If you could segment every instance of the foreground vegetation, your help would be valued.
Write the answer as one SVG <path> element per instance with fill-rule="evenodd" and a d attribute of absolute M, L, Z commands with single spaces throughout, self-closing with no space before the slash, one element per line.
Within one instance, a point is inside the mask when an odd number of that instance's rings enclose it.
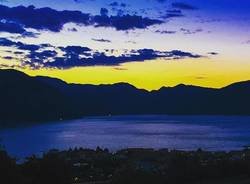
<path fill-rule="evenodd" d="M 201 150 L 189 152 L 163 149 L 165 150 L 141 149 L 128 149 L 119 151 L 114 153 L 98 148 L 96 150 L 80 149 L 64 151 L 52 150 L 40 157 L 33 156 L 28 158 L 23 162 L 18 164 L 15 159 L 10 158 L 5 151 L 0 151 L 0 183 L 9 184 L 91 184 L 145 184 L 236 184 L 246 184 L 250 183 L 250 150 L 246 149 L 242 151 L 222 152 L 206 152 Z"/>

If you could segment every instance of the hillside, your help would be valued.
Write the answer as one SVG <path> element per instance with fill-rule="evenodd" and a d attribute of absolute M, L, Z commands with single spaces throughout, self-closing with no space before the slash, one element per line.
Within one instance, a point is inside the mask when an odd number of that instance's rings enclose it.
<path fill-rule="evenodd" d="M 68 119 L 76 117 L 91 115 L 102 115 L 149 114 L 182 114 L 199 115 L 203 114 L 224 115 L 250 115 L 250 110 L 249 106 L 250 100 L 250 81 L 236 83 L 220 89 L 205 88 L 193 86 L 179 85 L 175 87 L 164 87 L 159 90 L 149 92 L 145 90 L 135 88 L 134 86 L 124 83 L 120 83 L 112 85 L 90 85 L 68 84 L 58 79 L 43 77 L 31 77 L 21 72 L 13 70 L 0 70 L 0 93 L 1 97 L 0 118 L 1 121 L 43 121 L 64 119 Z"/>

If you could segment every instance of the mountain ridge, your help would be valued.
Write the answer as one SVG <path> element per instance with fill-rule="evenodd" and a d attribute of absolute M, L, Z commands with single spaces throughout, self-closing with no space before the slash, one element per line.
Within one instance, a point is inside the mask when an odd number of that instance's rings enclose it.
<path fill-rule="evenodd" d="M 250 81 L 245 81 L 236 83 L 220 88 L 207 88 L 196 86 L 180 84 L 174 87 L 163 87 L 158 90 L 148 91 L 144 89 L 139 89 L 132 85 L 127 83 L 107 84 L 102 85 L 80 84 L 71 84 L 59 79 L 39 76 L 35 77 L 31 77 L 19 71 L 8 69 L 10 70 L 0 70 L 0 94 L 2 98 L 0 113 L 0 121 L 10 122 L 29 121 L 45 121 L 76 118 L 85 116 L 100 115 L 132 115 L 136 114 L 140 115 L 145 114 L 204 115 L 250 115 Z"/>

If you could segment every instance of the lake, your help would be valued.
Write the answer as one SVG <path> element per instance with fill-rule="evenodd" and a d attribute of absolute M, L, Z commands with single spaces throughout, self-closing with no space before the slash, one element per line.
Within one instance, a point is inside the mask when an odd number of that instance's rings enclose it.
<path fill-rule="evenodd" d="M 95 148 L 98 146 L 114 151 L 125 148 L 152 148 L 159 149 L 164 148 L 186 150 L 197 150 L 199 147 L 205 150 L 216 151 L 222 150 L 226 151 L 240 149 L 247 145 L 250 145 L 250 117 L 232 116 L 155 116 L 124 116 L 102 117 L 94 117 L 68 121 L 53 122 L 26 127 L 22 127 L 5 129 L 0 130 L 0 134 L 1 142 L 9 153 L 13 156 L 20 158 L 34 154 L 40 154 L 53 148 L 60 149 L 65 149 L 77 147 L 90 148 Z"/>

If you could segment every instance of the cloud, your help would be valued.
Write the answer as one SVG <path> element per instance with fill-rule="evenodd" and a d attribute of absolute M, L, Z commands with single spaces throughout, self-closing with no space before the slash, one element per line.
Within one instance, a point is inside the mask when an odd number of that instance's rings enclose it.
<path fill-rule="evenodd" d="M 165 23 L 161 20 L 155 19 L 134 15 L 126 15 L 108 16 L 108 9 L 102 8 L 99 15 L 92 15 L 78 11 L 70 11 L 66 10 L 62 11 L 58 11 L 50 8 L 36 8 L 33 6 L 26 7 L 22 6 L 14 7 L 9 7 L 0 5 L 0 19 L 10 21 L 15 23 L 16 28 L 8 29 L 13 32 L 14 30 L 19 32 L 23 31 L 21 25 L 23 28 L 32 28 L 38 30 L 48 30 L 54 32 L 58 32 L 62 30 L 64 24 L 69 23 L 75 23 L 79 25 L 87 26 L 91 25 L 97 27 L 112 27 L 118 30 L 123 30 L 125 31 L 133 29 L 144 29 L 150 26 Z M 7 30 L 7 28 L 4 29 Z"/>
<path fill-rule="evenodd" d="M 35 51 L 38 50 L 44 46 L 40 45 L 26 44 L 25 44 L 21 42 L 14 42 L 5 38 L 0 38 L 0 46 L 9 47 L 14 47 L 21 50 Z"/>
<path fill-rule="evenodd" d="M 4 56 L 6 57 L 2 57 L 7 60 L 12 60 L 14 58 L 11 56 Z"/>
<path fill-rule="evenodd" d="M 182 14 L 182 11 L 180 10 L 175 9 L 173 10 L 167 10 L 167 13 L 178 14 Z"/>
<path fill-rule="evenodd" d="M 84 57 L 82 58 L 69 55 L 68 57 L 60 57 L 54 58 L 54 62 L 49 62 L 43 63 L 43 67 L 54 68 L 64 69 L 68 68 L 84 66 L 118 66 L 123 63 L 132 62 L 142 62 L 146 60 L 153 60 L 159 58 L 173 59 L 192 58 L 199 58 L 203 56 L 191 54 L 192 53 L 175 50 L 176 51 L 163 52 L 151 49 L 141 49 L 139 50 L 133 50 L 131 51 L 127 54 L 123 54 L 119 56 L 109 56 L 107 55 L 103 52 L 95 52 L 89 57 Z"/>
<path fill-rule="evenodd" d="M 93 66 L 118 66 L 123 63 L 132 62 L 142 62 L 146 60 L 152 60 L 161 58 L 168 60 L 172 59 L 195 58 L 199 58 L 203 56 L 195 54 L 178 50 L 168 51 L 161 51 L 150 49 L 145 48 L 143 49 L 126 51 L 118 56 L 109 55 L 108 52 L 112 54 L 112 50 L 106 50 L 105 52 L 101 52 L 93 50 L 87 47 L 76 46 L 58 47 L 57 48 L 47 44 L 38 45 L 26 44 L 20 42 L 16 42 L 9 40 L 5 38 L 0 38 L 0 46 L 14 47 L 22 51 L 28 51 L 28 53 L 16 54 L 23 57 L 20 62 L 22 67 L 25 66 L 35 69 L 42 68 L 52 68 L 65 69 L 74 67 Z M 60 50 L 64 53 L 63 56 L 58 57 L 58 52 L 55 50 Z M 48 47 L 53 48 L 52 50 Z"/>
<path fill-rule="evenodd" d="M 119 3 L 115 1 L 115 2 L 110 3 L 109 6 L 115 7 L 120 5 L 119 4 Z"/>
<path fill-rule="evenodd" d="M 111 43 L 111 40 L 105 39 L 98 39 L 92 38 L 92 40 L 98 42 Z"/>
<path fill-rule="evenodd" d="M 220 54 L 216 52 L 208 52 L 209 55 L 215 55 L 213 56 Z"/>
<path fill-rule="evenodd" d="M 184 10 L 198 10 L 198 8 L 189 4 L 188 4 L 181 2 L 174 2 L 176 3 L 172 3 L 172 7 L 175 8 L 181 9 Z"/>
<path fill-rule="evenodd" d="M 112 16 L 109 18 L 111 22 L 107 27 L 114 27 L 118 30 L 128 30 L 137 28 L 138 29 L 145 29 L 150 26 L 158 24 L 162 24 L 163 22 L 163 21 L 155 19 L 145 18 L 141 17 L 143 16 L 131 15 L 125 15 L 123 16 Z"/>
<path fill-rule="evenodd" d="M 118 67 L 112 68 L 115 70 L 121 71 L 125 71 L 129 69 Z"/>
<path fill-rule="evenodd" d="M 119 7 L 124 8 L 128 6 L 126 3 L 120 3 L 116 1 L 113 2 L 108 5 L 112 7 Z"/>
<path fill-rule="evenodd" d="M 41 61 L 45 61 L 52 58 L 56 57 L 58 53 L 56 51 L 52 50 L 45 50 L 40 52 L 34 51 L 31 52 L 25 57 L 29 59 L 27 60 L 30 60 L 32 64 L 37 63 L 35 62 L 41 63 Z"/>
<path fill-rule="evenodd" d="M 69 46 L 65 47 L 59 47 L 60 49 L 70 55 L 77 55 L 87 52 L 91 51 L 91 49 L 87 47 L 75 46 Z"/>
<path fill-rule="evenodd" d="M 150 26 L 163 23 L 163 21 L 155 19 L 145 18 L 141 16 L 133 15 L 123 15 L 121 16 L 109 16 L 111 17 L 105 16 L 96 16 L 93 18 L 93 22 L 95 22 L 95 26 L 98 27 L 113 27 L 120 31 L 122 30 L 124 31 L 134 29 L 145 29 Z"/>
<path fill-rule="evenodd" d="M 167 10 L 166 13 L 161 17 L 165 19 L 179 17 L 183 17 L 184 16 L 181 10 L 177 10 L 176 9 L 172 10 Z"/>
<path fill-rule="evenodd" d="M 130 41 L 126 41 L 125 43 L 136 44 L 138 43 L 136 41 L 128 40 Z"/>
<path fill-rule="evenodd" d="M 129 5 L 125 3 L 115 1 L 113 2 L 109 4 L 108 4 L 111 8 L 112 12 L 118 16 L 122 16 L 128 14 L 134 14 L 134 15 L 138 13 L 135 11 L 130 11 L 129 9 L 125 9 L 130 6 Z"/>
<path fill-rule="evenodd" d="M 169 13 L 168 13 L 163 16 L 161 17 L 166 19 L 170 18 L 181 17 L 185 16 L 183 14 Z"/>
<path fill-rule="evenodd" d="M 197 80 L 202 80 L 207 79 L 207 77 L 201 76 L 198 76 L 196 77 L 193 78 Z"/>
<path fill-rule="evenodd" d="M 33 28 L 39 30 L 49 30 L 55 32 L 59 32 L 62 28 L 65 23 L 72 22 L 87 25 L 91 24 L 89 22 L 90 16 L 89 14 L 85 14 L 81 12 L 77 11 L 57 11 L 53 9 L 49 8 L 40 8 L 38 9 L 33 6 L 26 7 L 22 6 L 21 6 L 10 8 L 6 6 L 1 5 L 0 8 L 0 19 L 4 19 L 6 20 L 15 22 L 25 26 L 27 28 Z"/>
<path fill-rule="evenodd" d="M 201 28 L 193 30 L 182 28 L 181 27 L 180 31 L 187 35 L 190 34 L 194 34 L 198 33 L 203 32 L 203 29 L 199 29 Z"/>
<path fill-rule="evenodd" d="M 4 32 L 15 33 L 22 34 L 26 32 L 26 31 L 23 27 L 18 24 L 6 22 L 0 22 L 0 32 Z"/>
<path fill-rule="evenodd" d="M 164 34 L 175 34 L 177 32 L 175 31 L 161 30 L 156 30 L 155 33 Z"/>
<path fill-rule="evenodd" d="M 74 27 L 72 28 L 68 28 L 68 31 L 71 32 L 78 32 L 78 30 Z"/>
<path fill-rule="evenodd" d="M 107 11 L 109 10 L 105 8 L 101 8 L 100 13 L 101 16 L 108 16 L 109 11 Z"/>
<path fill-rule="evenodd" d="M 0 32 L 4 32 L 9 33 L 18 34 L 22 36 L 20 37 L 35 37 L 38 35 L 35 33 L 29 32 L 25 30 L 23 26 L 14 22 L 9 22 L 5 20 L 1 20 L 0 23 Z"/>

